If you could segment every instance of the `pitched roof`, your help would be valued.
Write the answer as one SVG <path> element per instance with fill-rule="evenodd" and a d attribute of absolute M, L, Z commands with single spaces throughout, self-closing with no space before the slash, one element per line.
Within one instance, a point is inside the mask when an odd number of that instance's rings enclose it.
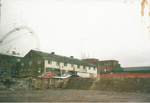
<path fill-rule="evenodd" d="M 126 71 L 150 71 L 150 66 L 144 66 L 140 67 L 123 67 L 123 70 Z"/>
<path fill-rule="evenodd" d="M 1 61 L 14 62 L 19 62 L 20 60 L 21 58 L 22 60 L 22 57 L 14 55 L 8 54 L 6 54 L 0 53 L 0 59 Z"/>
<path fill-rule="evenodd" d="M 41 51 L 31 50 L 42 57 L 43 59 L 48 60 L 56 61 L 60 62 L 64 62 L 72 64 L 76 64 L 86 66 L 97 67 L 93 65 L 82 60 L 77 59 L 63 56 L 58 55 L 44 52 Z"/>

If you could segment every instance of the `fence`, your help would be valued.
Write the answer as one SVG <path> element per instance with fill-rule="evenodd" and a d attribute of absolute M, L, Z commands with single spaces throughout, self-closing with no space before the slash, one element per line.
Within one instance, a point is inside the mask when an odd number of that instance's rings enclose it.
<path fill-rule="evenodd" d="M 122 73 L 118 74 L 101 74 L 96 77 L 150 77 L 150 73 Z"/>

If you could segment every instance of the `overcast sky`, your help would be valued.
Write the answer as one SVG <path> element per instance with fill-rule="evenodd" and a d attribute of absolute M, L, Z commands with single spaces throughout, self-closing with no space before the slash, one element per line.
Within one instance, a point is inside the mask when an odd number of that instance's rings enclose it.
<path fill-rule="evenodd" d="M 33 1 L 25 0 L 10 0 L 2 0 L 1 13 L 1 31 L 0 38 L 4 35 L 15 28 L 20 26 L 25 25 L 32 28 L 36 33 L 39 39 L 42 51 L 50 52 L 54 52 L 59 55 L 68 56 L 73 56 L 77 58 L 81 59 L 81 54 L 85 54 L 86 57 L 95 58 L 102 60 L 118 60 L 122 67 L 141 66 L 150 66 L 150 36 L 149 29 L 150 23 L 149 8 L 147 4 L 145 4 L 144 12 L 144 16 L 141 15 L 141 4 L 142 0 L 86 0 L 79 1 L 59 0 L 47 0 L 43 1 L 39 0 L 31 0 Z M 29 48 L 28 44 L 29 40 L 30 40 L 30 44 L 35 43 L 34 39 L 28 39 L 28 41 L 23 37 L 6 44 L 0 47 L 3 48 L 7 48 L 5 51 L 1 49 L 1 52 L 5 52 L 9 49 L 10 45 L 14 47 L 18 45 L 22 48 Z M 16 35 L 21 35 L 14 32 L 9 38 L 11 39 Z M 29 35 L 25 35 L 29 38 L 33 38 Z M 22 42 L 25 44 L 20 44 Z"/>

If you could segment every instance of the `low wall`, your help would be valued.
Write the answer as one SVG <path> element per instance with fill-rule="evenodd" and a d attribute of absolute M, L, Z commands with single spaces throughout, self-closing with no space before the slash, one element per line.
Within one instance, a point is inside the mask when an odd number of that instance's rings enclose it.
<path fill-rule="evenodd" d="M 66 86 L 66 89 L 75 89 L 90 90 L 94 90 L 109 91 L 126 92 L 143 92 L 148 93 L 146 92 L 150 93 L 150 78 L 134 77 L 103 77 L 99 78 L 69 78 L 69 80 Z"/>
<path fill-rule="evenodd" d="M 150 79 L 148 76 L 147 78 L 145 77 L 109 77 L 91 78 L 69 78 L 65 79 L 47 78 L 33 78 L 29 77 L 27 78 L 6 78 L 0 81 L 0 89 L 11 89 L 9 88 L 16 90 L 31 90 L 38 89 L 55 88 L 73 89 L 90 90 L 95 90 L 108 91 L 125 92 L 139 92 L 150 93 Z"/>
<path fill-rule="evenodd" d="M 66 85 L 68 79 L 64 79 L 50 78 L 35 78 L 29 77 L 27 78 L 5 78 L 1 80 L 0 81 L 0 89 L 8 89 L 10 88 L 16 90 L 23 90 L 21 89 L 26 90 L 40 89 L 53 88 L 64 88 Z"/>
<path fill-rule="evenodd" d="M 100 77 L 150 77 L 150 73 L 122 73 L 116 74 L 118 73 L 114 74 L 100 74 Z"/>

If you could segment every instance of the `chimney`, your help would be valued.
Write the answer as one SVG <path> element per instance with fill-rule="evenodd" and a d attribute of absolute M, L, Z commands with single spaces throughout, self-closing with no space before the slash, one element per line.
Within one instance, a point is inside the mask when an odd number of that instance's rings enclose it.
<path fill-rule="evenodd" d="M 51 54 L 55 54 L 55 52 L 51 52 Z"/>
<path fill-rule="evenodd" d="M 12 51 L 12 54 L 16 55 L 16 51 Z"/>
<path fill-rule="evenodd" d="M 70 58 L 75 58 L 72 56 L 70 56 Z"/>

